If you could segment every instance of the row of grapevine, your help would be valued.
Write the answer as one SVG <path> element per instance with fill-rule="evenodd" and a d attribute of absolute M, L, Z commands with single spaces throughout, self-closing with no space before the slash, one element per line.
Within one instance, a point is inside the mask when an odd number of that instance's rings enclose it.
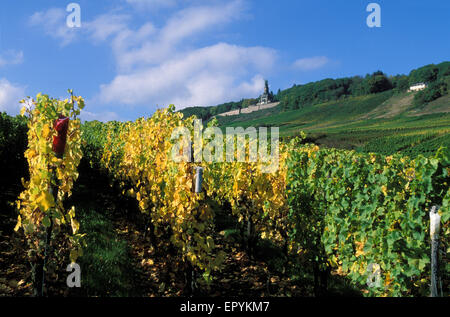
<path fill-rule="evenodd" d="M 169 109 L 159 110 L 149 119 L 139 119 L 134 122 L 127 122 L 117 129 L 110 128 L 103 155 L 102 163 L 113 175 L 116 181 L 120 182 L 126 192 L 137 199 L 140 210 L 150 218 L 150 233 L 154 247 L 161 246 L 173 248 L 188 272 L 194 269 L 201 271 L 206 280 L 210 280 L 211 273 L 218 268 L 224 257 L 223 253 L 217 252 L 212 235 L 213 229 L 213 212 L 206 201 L 204 193 L 197 194 L 193 193 L 194 171 L 194 164 L 189 162 L 175 162 L 172 158 L 172 150 L 175 140 L 171 140 L 172 130 L 178 127 L 185 127 L 192 131 L 193 127 L 193 118 L 182 121 L 182 113 L 174 113 L 174 107 Z"/>
<path fill-rule="evenodd" d="M 285 189 L 286 169 L 284 163 L 288 153 L 285 146 L 281 145 L 278 168 L 267 174 L 266 168 L 273 162 L 241 162 L 237 159 L 240 155 L 236 136 L 234 136 L 234 144 L 236 149 L 233 161 L 213 162 L 205 164 L 204 182 L 207 195 L 222 205 L 229 203 L 232 213 L 245 230 L 249 251 L 251 252 L 258 237 L 269 240 L 278 245 L 287 253 L 289 246 L 288 232 L 290 231 L 287 221 L 288 207 L 286 200 Z M 249 154 L 249 149 L 252 145 L 251 142 L 245 142 L 245 152 Z M 251 141 L 257 143 L 257 140 Z"/>
<path fill-rule="evenodd" d="M 429 271 L 430 258 L 429 227 L 428 212 L 434 204 L 441 206 L 442 222 L 447 224 L 443 232 L 448 239 L 448 221 L 450 217 L 449 162 L 440 150 L 434 159 L 420 156 L 414 160 L 396 155 L 387 157 L 373 154 L 365 155 L 334 149 L 322 149 L 312 146 L 292 149 L 288 160 L 287 195 L 291 211 L 290 216 L 295 224 L 293 239 L 302 247 L 313 253 L 312 257 L 322 266 L 330 266 L 352 279 L 356 284 L 368 289 L 369 295 L 429 295 L 430 276 Z M 379 285 L 366 286 L 367 280 L 378 269 L 380 274 Z"/>
<path fill-rule="evenodd" d="M 393 295 L 426 294 L 429 281 L 428 211 L 432 204 L 440 204 L 444 223 L 448 223 L 448 162 L 442 150 L 436 158 L 417 157 L 414 161 L 406 157 L 359 154 L 354 152 L 325 149 L 301 144 L 296 140 L 280 146 L 279 168 L 271 173 L 264 173 L 259 162 L 198 162 L 204 169 L 204 192 L 199 195 L 193 193 L 193 163 L 175 163 L 170 156 L 175 141 L 169 139 L 175 127 L 188 127 L 192 134 L 194 117 L 185 120 L 171 108 L 159 111 L 150 119 L 125 124 L 120 128 L 114 127 L 106 145 L 103 159 L 104 163 L 124 185 L 131 180 L 132 188 L 128 191 L 138 199 L 141 210 L 151 216 L 151 227 L 157 238 L 168 237 L 185 261 L 205 272 L 208 279 L 213 270 L 219 268 L 223 255 L 218 256 L 213 247 L 212 234 L 214 213 L 208 206 L 207 199 L 213 199 L 222 204 L 229 202 L 232 212 L 247 230 L 249 248 L 257 237 L 268 239 L 283 248 L 286 255 L 295 258 L 299 255 L 308 260 L 317 271 L 336 270 L 369 290 L 369 295 Z M 381 270 L 381 286 L 368 288 L 366 284 L 371 268 Z M 245 151 L 251 146 L 248 142 Z"/>
<path fill-rule="evenodd" d="M 46 263 L 48 259 L 51 237 L 59 233 L 65 235 L 71 247 L 70 259 L 73 263 L 82 251 L 82 235 L 78 233 L 79 224 L 75 218 L 75 206 L 68 208 L 64 206 L 63 202 L 71 193 L 74 183 L 78 176 L 77 167 L 82 157 L 81 144 L 80 120 L 76 117 L 84 106 L 84 100 L 80 97 L 73 96 L 69 99 L 62 101 L 51 98 L 47 95 L 38 94 L 35 100 L 29 102 L 21 101 L 28 104 L 22 108 L 21 115 L 28 115 L 28 147 L 24 155 L 28 162 L 30 179 L 26 181 L 21 179 L 25 190 L 21 193 L 17 202 L 17 208 L 19 212 L 18 220 L 15 230 L 23 229 L 29 246 L 29 258 L 32 265 L 34 291 L 35 295 L 42 295 L 44 286 L 43 279 Z M 65 229 L 67 224 L 71 227 L 71 232 Z"/>
<path fill-rule="evenodd" d="M 171 107 L 156 112 L 152 117 L 122 124 L 106 124 L 107 132 L 100 137 L 105 140 L 100 165 L 107 169 L 122 186 L 124 191 L 136 198 L 143 213 L 149 215 L 151 236 L 155 246 L 169 246 L 175 249 L 180 259 L 186 266 L 202 271 L 206 280 L 211 280 L 211 273 L 219 268 L 224 256 L 213 244 L 214 212 L 210 207 L 210 201 L 215 200 L 221 204 L 230 203 L 233 214 L 247 231 L 249 250 L 258 237 L 270 240 L 281 247 L 293 263 L 297 260 L 310 263 L 315 273 L 333 270 L 353 280 L 358 285 L 369 290 L 368 295 L 425 295 L 428 291 L 429 275 L 428 211 L 433 204 L 439 204 L 446 238 L 448 235 L 449 203 L 449 163 L 444 151 L 440 151 L 434 158 L 419 157 L 413 160 L 399 155 L 386 156 L 320 148 L 316 146 L 301 144 L 297 138 L 286 144 L 280 144 L 279 168 L 270 173 L 264 173 L 262 162 L 208 162 L 175 162 L 171 156 L 176 140 L 171 139 L 173 129 L 181 127 L 187 128 L 192 137 L 194 129 L 194 118 L 185 119 Z M 204 167 L 204 191 L 198 195 L 193 192 L 194 170 L 196 166 Z M 368 287 L 367 280 L 373 273 L 380 271 L 380 286 Z M 202 139 L 202 146 L 207 145 L 208 139 Z M 235 159 L 240 154 L 234 151 Z M 189 147 L 187 140 L 183 148 Z M 245 150 L 252 146 L 247 143 Z"/>

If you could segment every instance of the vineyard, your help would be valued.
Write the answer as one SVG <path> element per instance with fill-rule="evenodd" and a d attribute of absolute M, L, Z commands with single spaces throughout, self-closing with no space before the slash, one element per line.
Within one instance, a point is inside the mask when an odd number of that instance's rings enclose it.
<path fill-rule="evenodd" d="M 5 231 L 24 239 L 18 249 L 32 266 L 23 266 L 20 278 L 24 294 L 40 296 L 61 295 L 60 289 L 64 289 L 64 295 L 100 296 L 129 295 L 162 296 L 193 295 L 220 296 L 234 294 L 249 294 L 259 296 L 326 296 L 334 292 L 342 295 L 355 294 L 359 296 L 429 296 L 431 280 L 431 245 L 429 212 L 433 206 L 438 206 L 441 219 L 440 240 L 440 293 L 448 296 L 450 266 L 448 262 L 450 205 L 450 158 L 443 146 L 429 156 L 386 155 L 325 148 L 308 143 L 305 134 L 279 144 L 277 169 L 269 162 L 241 162 L 237 157 L 246 156 L 252 144 L 245 141 L 244 153 L 233 150 L 233 158 L 221 161 L 197 160 L 200 151 L 209 151 L 211 155 L 225 155 L 225 149 L 211 145 L 212 136 L 203 138 L 202 143 L 192 146 L 188 138 L 172 138 L 175 128 L 187 128 L 191 137 L 195 135 L 195 117 L 184 118 L 173 106 L 156 111 L 150 118 L 142 118 L 132 122 L 80 122 L 78 116 L 85 100 L 70 93 L 70 98 L 62 101 L 39 94 L 31 107 L 24 107 L 22 114 L 26 116 L 28 145 L 23 153 L 28 165 L 28 174 L 22 179 L 22 187 L 14 205 L 18 221 Z M 66 291 L 66 266 L 75 262 L 81 266 L 81 288 Z M 388 145 L 402 150 L 403 138 L 426 142 L 429 135 L 394 138 Z M 375 141 L 366 146 L 376 150 L 386 145 Z M 143 291 L 136 294 L 125 291 L 134 288 Z M 232 143 L 238 148 L 239 140 L 236 136 Z M 214 120 L 207 124 L 212 127 L 218 123 Z M 275 151 L 272 144 L 266 151 Z M 123 279 L 130 271 L 133 276 Z"/>

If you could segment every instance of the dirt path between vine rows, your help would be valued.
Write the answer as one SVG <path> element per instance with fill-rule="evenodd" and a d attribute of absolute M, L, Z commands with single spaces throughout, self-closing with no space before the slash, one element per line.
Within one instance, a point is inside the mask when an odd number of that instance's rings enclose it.
<path fill-rule="evenodd" d="M 238 243 L 230 243 L 225 240 L 222 235 L 218 234 L 215 237 L 216 246 L 225 251 L 227 255 L 222 270 L 214 273 L 214 279 L 210 285 L 200 284 L 198 296 L 244 297 L 266 297 L 270 296 L 279 297 L 291 296 L 297 297 L 313 295 L 286 276 L 274 275 L 270 273 L 267 264 L 261 261 L 253 260 L 243 251 Z M 127 241 L 130 247 L 136 274 L 134 283 L 140 290 L 142 296 L 161 297 L 186 296 L 183 290 L 185 286 L 184 272 L 180 269 L 182 264 L 166 256 L 160 256 L 165 252 L 157 252 L 151 245 L 149 239 L 144 238 L 142 234 L 130 223 L 121 222 L 116 224 L 119 236 Z"/>

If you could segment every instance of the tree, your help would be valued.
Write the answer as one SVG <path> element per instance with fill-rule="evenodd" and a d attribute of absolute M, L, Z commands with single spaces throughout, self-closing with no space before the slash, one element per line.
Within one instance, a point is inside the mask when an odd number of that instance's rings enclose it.
<path fill-rule="evenodd" d="M 209 113 L 211 117 L 216 115 L 218 114 L 217 112 L 218 108 L 216 107 L 212 107 L 211 109 L 210 107 Z"/>
<path fill-rule="evenodd" d="M 429 83 L 430 83 L 436 80 L 439 72 L 439 70 L 436 66 L 432 64 L 433 65 L 428 65 L 415 70 L 411 71 L 410 75 L 409 84 L 412 85 L 420 82 Z"/>
<path fill-rule="evenodd" d="M 392 89 L 392 85 L 388 78 L 386 77 L 384 73 L 378 71 L 368 78 L 366 82 L 367 84 L 367 92 L 370 93 L 377 93 Z"/>
<path fill-rule="evenodd" d="M 403 92 L 408 90 L 410 86 L 409 84 L 409 80 L 408 76 L 402 75 L 393 76 L 391 80 L 393 87 L 396 91 Z"/>

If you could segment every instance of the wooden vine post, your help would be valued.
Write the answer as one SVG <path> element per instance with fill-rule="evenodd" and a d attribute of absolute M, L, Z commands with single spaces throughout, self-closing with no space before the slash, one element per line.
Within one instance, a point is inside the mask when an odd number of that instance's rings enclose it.
<path fill-rule="evenodd" d="M 53 137 L 53 144 L 52 149 L 54 153 L 57 158 L 62 159 L 64 154 L 67 139 L 67 135 L 69 124 L 69 118 L 61 115 L 55 120 L 53 128 L 55 129 L 58 134 Z M 44 296 L 45 278 L 46 265 L 48 261 L 48 257 L 51 238 L 52 233 L 53 229 L 53 218 L 50 213 L 50 225 L 47 229 L 45 244 L 44 258 L 43 261 L 42 268 L 38 268 L 38 271 L 42 277 L 40 285 L 39 296 Z M 53 165 L 48 169 L 51 171 L 52 179 L 51 185 L 50 192 L 53 197 L 55 202 L 57 202 L 59 184 L 58 179 L 56 173 L 56 169 Z"/>
<path fill-rule="evenodd" d="M 196 172 L 195 179 L 195 192 L 196 194 L 200 194 L 202 191 L 203 173 L 203 167 L 197 167 L 199 166 L 195 167 Z"/>
<path fill-rule="evenodd" d="M 197 288 L 196 283 L 197 275 L 196 277 L 196 272 L 194 268 L 190 262 L 188 260 L 188 268 L 186 274 L 186 283 L 188 288 L 188 292 L 189 292 L 191 296 L 195 295 Z M 194 194 L 199 194 L 202 192 L 203 172 L 203 167 L 196 166 L 195 168 L 194 166 L 195 173 L 193 190 Z"/>
<path fill-rule="evenodd" d="M 439 263 L 439 240 L 440 220 L 440 216 L 438 212 L 438 206 L 433 206 L 430 212 L 430 224 L 431 246 L 431 297 L 439 297 L 438 290 Z"/>

